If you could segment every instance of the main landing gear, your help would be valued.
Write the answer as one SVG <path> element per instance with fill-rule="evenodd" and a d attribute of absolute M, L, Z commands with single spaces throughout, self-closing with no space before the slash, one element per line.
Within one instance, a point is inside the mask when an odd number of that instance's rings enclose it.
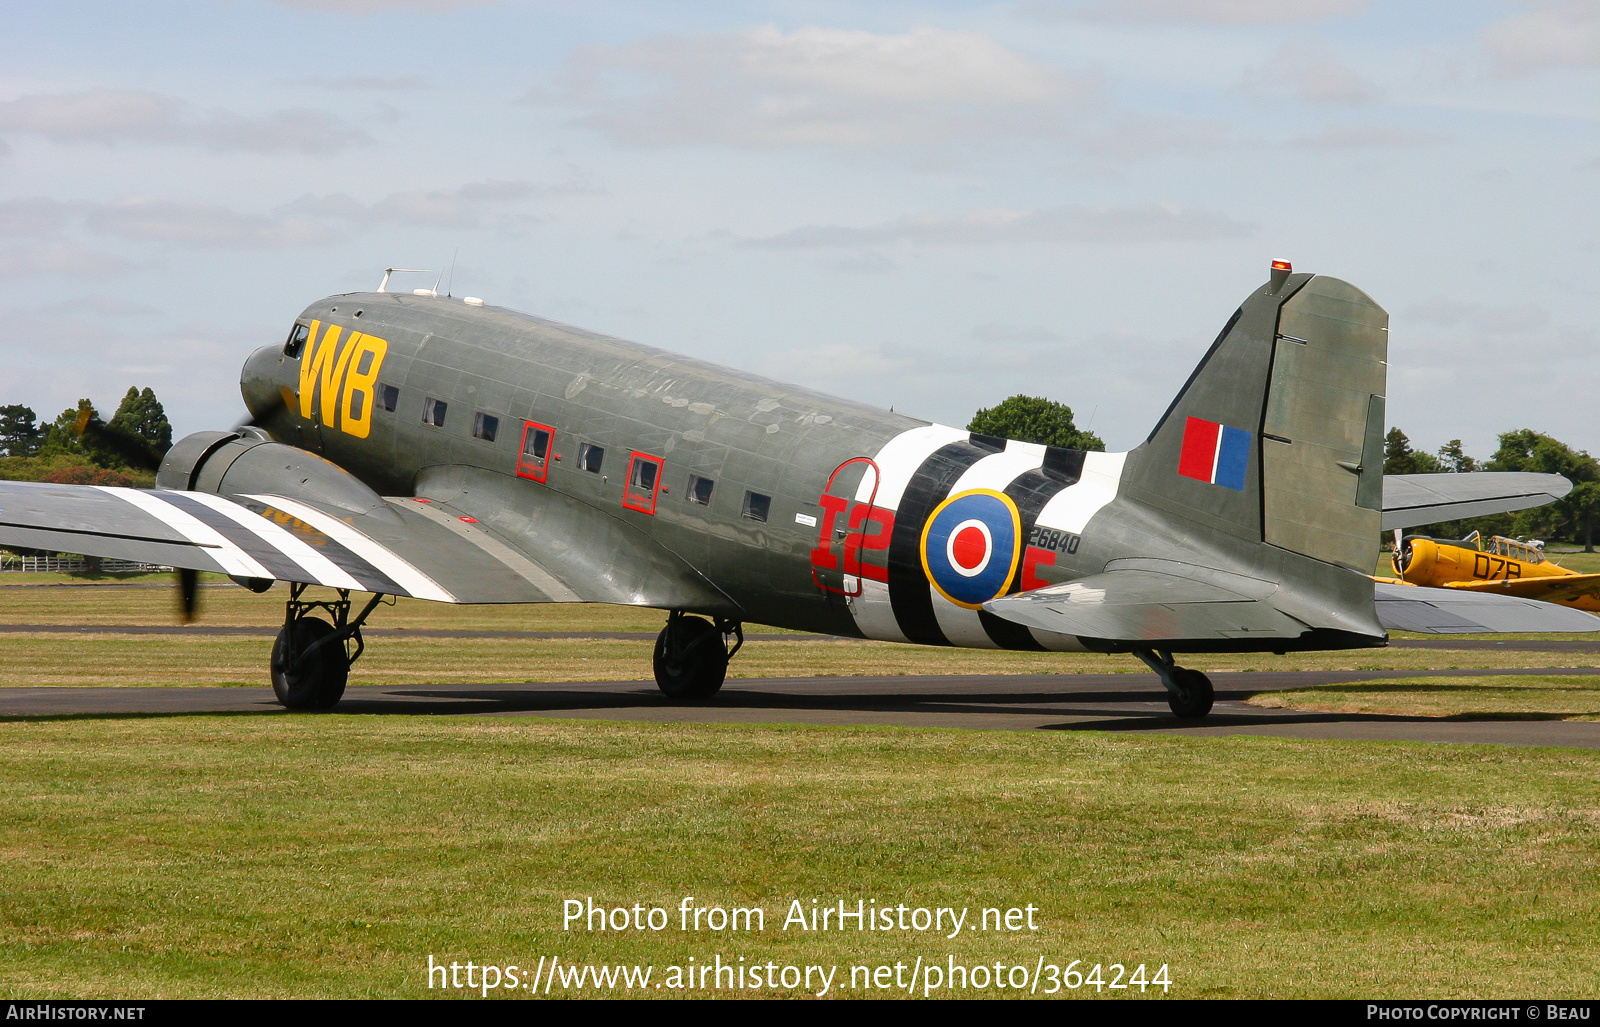
<path fill-rule="evenodd" d="M 337 600 L 307 601 L 301 598 L 308 585 L 291 583 L 291 598 L 287 601 L 284 627 L 279 632 L 271 654 L 271 677 L 276 696 L 283 705 L 292 710 L 324 710 L 333 707 L 341 698 L 347 682 L 349 667 L 365 652 L 360 627 L 384 597 L 376 594 L 352 621 L 349 616 L 351 608 L 348 591 L 341 589 Z M 309 615 L 318 609 L 326 610 L 334 623 Z"/>
<path fill-rule="evenodd" d="M 1134 653 L 1157 675 L 1168 692 L 1169 707 L 1178 718 L 1195 719 L 1205 716 L 1213 707 L 1214 691 L 1209 678 L 1201 672 L 1177 666 L 1171 653 L 1147 649 L 1134 649 Z"/>
<path fill-rule="evenodd" d="M 714 695 L 722 686 L 729 660 L 743 645 L 742 625 L 739 621 L 717 618 L 712 622 L 673 610 L 656 641 L 653 664 L 658 686 L 665 695 L 674 699 L 703 699 Z"/>

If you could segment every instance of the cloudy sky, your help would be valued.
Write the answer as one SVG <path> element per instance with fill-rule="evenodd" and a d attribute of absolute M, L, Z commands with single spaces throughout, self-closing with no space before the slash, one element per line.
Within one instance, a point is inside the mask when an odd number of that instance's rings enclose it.
<path fill-rule="evenodd" d="M 385 265 L 454 270 L 453 291 L 950 423 L 1017 391 L 1064 400 L 1116 449 L 1139 442 L 1232 310 L 1277 258 L 1356 283 L 1392 313 L 1389 416 L 1427 449 L 1458 435 L 1481 456 L 1499 431 L 1532 426 L 1599 453 L 1600 4 L 1592 0 L 1030 0 L 1018 2 L 539 2 L 532 0 L 143 0 L 139 3 L 15 0 L 0 38 L 0 352 L 0 402 L 25 402 L 47 418 L 85 395 L 110 408 L 130 384 L 156 388 L 180 433 L 231 424 L 241 416 L 236 372 L 250 349 L 279 340 L 302 307 L 327 293 L 375 288 Z"/>

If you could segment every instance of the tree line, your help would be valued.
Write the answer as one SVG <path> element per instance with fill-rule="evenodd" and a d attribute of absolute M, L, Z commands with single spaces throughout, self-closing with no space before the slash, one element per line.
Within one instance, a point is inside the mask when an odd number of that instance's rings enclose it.
<path fill-rule="evenodd" d="M 172 428 L 160 401 L 151 388 L 130 387 L 112 416 L 106 420 L 87 397 L 60 413 L 53 421 L 40 423 L 33 408 L 18 404 L 0 406 L 0 479 L 150 487 L 154 482 L 154 471 L 172 444 Z"/>

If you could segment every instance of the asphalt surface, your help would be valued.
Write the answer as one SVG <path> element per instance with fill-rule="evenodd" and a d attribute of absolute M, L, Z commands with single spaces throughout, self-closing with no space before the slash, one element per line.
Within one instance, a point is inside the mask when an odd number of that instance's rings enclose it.
<path fill-rule="evenodd" d="M 1233 672 L 1211 674 L 1218 698 L 1212 713 L 1198 722 L 1178 722 L 1171 716 L 1158 680 L 1150 674 L 1079 674 L 1014 676 L 838 677 L 730 679 L 712 701 L 690 704 L 667 701 L 651 681 L 351 687 L 336 711 L 344 714 L 518 716 L 669 722 L 723 722 L 834 725 L 888 725 L 999 730 L 1089 730 L 1210 736 L 1244 734 L 1275 737 L 1600 748 L 1600 723 L 1520 720 L 1472 720 L 1319 713 L 1251 707 L 1242 700 L 1254 692 L 1402 676 L 1461 676 L 1464 671 L 1373 671 Z M 174 716 L 208 714 L 278 715 L 284 713 L 267 687 L 0 687 L 0 717 L 73 716 Z M 1471 670 L 1473 676 L 1507 674 L 1600 674 L 1600 668 Z"/>

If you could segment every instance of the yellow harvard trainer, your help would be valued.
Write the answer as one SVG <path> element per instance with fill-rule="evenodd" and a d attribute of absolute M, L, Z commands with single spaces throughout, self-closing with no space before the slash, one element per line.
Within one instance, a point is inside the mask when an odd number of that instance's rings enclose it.
<path fill-rule="evenodd" d="M 1392 561 L 1398 577 L 1409 584 L 1457 589 L 1553 602 L 1592 612 L 1600 612 L 1600 573 L 1579 573 L 1549 562 L 1540 544 L 1518 541 L 1498 536 L 1483 540 L 1475 531 L 1465 539 L 1449 541 L 1413 536 L 1404 538 Z"/>

